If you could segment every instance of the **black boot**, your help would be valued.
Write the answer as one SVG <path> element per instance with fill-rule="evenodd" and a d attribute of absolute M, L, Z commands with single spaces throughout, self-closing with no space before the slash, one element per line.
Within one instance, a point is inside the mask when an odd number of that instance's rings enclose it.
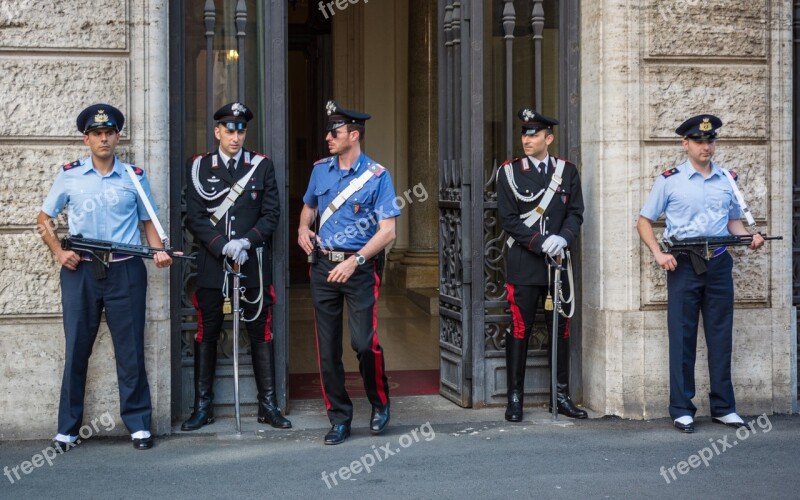
<path fill-rule="evenodd" d="M 506 335 L 506 345 L 507 391 L 508 403 L 505 415 L 505 419 L 510 422 L 521 422 L 523 414 L 524 381 L 525 373 L 525 367 L 527 355 L 527 339 L 517 339 L 510 335 Z"/>
<path fill-rule="evenodd" d="M 282 416 L 276 398 L 274 362 L 274 350 L 273 341 L 261 343 L 251 343 L 251 349 L 254 375 L 258 392 L 258 423 L 266 423 L 275 428 L 287 429 L 292 427 L 291 421 Z"/>
<path fill-rule="evenodd" d="M 195 395 L 194 410 L 189 419 L 182 424 L 181 431 L 192 431 L 214 422 L 213 409 L 213 386 L 216 362 L 216 342 L 211 343 L 195 343 L 195 364 L 194 368 L 195 384 Z"/>
<path fill-rule="evenodd" d="M 558 412 L 570 418 L 583 419 L 588 417 L 587 412 L 577 407 L 572 401 L 569 394 L 569 362 L 570 358 L 569 343 L 569 338 L 559 338 L 557 356 L 558 360 L 557 373 L 556 397 Z M 550 405 L 550 411 L 552 411 L 552 405 Z"/>

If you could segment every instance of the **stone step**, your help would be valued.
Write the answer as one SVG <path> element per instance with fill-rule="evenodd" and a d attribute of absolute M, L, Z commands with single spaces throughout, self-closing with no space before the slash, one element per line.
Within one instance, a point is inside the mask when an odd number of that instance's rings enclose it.
<path fill-rule="evenodd" d="M 439 292 L 438 288 L 410 288 L 406 290 L 406 295 L 409 300 L 428 314 L 434 316 L 439 316 Z"/>

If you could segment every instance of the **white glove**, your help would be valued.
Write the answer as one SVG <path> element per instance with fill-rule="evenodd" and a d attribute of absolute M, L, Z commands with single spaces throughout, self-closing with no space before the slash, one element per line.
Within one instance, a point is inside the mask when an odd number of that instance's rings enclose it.
<path fill-rule="evenodd" d="M 232 259 L 240 266 L 241 266 L 248 260 L 249 256 L 247 251 L 243 249 L 239 253 L 239 255 Z"/>
<path fill-rule="evenodd" d="M 247 260 L 247 249 L 251 247 L 249 240 L 243 238 L 229 241 L 222 249 L 222 254 L 241 264 Z M 245 254 L 242 259 L 241 254 Z"/>
<path fill-rule="evenodd" d="M 551 257 L 556 258 L 554 257 L 558 256 L 564 257 L 564 250 L 567 246 L 567 242 L 563 237 L 556 235 L 551 235 L 546 239 L 542 245 L 542 251 Z"/>

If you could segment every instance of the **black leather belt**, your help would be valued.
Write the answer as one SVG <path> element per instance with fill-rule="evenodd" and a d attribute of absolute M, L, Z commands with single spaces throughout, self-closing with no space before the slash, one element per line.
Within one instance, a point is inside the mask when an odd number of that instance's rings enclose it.
<path fill-rule="evenodd" d="M 326 253 L 320 253 L 323 257 L 332 262 L 342 262 L 349 257 L 358 253 L 359 252 L 353 251 L 341 251 L 333 250 Z"/>

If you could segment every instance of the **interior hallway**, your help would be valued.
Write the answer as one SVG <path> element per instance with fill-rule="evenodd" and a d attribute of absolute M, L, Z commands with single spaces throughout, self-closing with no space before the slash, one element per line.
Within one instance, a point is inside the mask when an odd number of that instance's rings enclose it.
<path fill-rule="evenodd" d="M 427 314 L 406 297 L 406 290 L 381 286 L 378 304 L 378 337 L 385 354 L 386 368 L 390 382 L 390 390 L 405 384 L 420 385 L 404 389 L 415 393 L 438 394 L 439 347 L 439 317 Z M 308 392 L 317 392 L 319 382 L 313 312 L 309 286 L 297 285 L 290 288 L 289 319 L 289 352 L 290 398 L 299 399 L 313 396 Z M 346 313 L 344 319 L 344 350 L 343 361 L 347 375 L 347 389 L 357 398 L 362 387 L 355 353 L 350 347 Z"/>

